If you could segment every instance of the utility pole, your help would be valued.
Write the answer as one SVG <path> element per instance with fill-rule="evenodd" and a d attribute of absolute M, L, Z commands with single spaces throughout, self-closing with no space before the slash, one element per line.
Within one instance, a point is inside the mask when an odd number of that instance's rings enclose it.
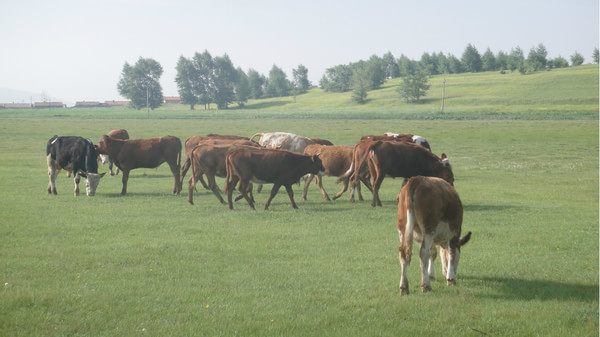
<path fill-rule="evenodd" d="M 441 111 L 442 113 L 444 112 L 444 108 L 445 92 L 445 86 L 446 80 L 444 77 L 443 81 L 443 85 L 442 98 Z"/>
<path fill-rule="evenodd" d="M 149 117 L 149 92 L 148 85 L 146 85 L 146 94 L 147 98 L 146 102 L 147 112 L 148 119 Z"/>

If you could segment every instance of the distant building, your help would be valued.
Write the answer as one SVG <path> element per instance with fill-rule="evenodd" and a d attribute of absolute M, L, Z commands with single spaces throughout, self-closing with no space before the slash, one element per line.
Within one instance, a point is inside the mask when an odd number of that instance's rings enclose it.
<path fill-rule="evenodd" d="M 181 102 L 181 97 L 175 96 L 166 96 L 168 97 L 164 97 L 164 99 L 163 103 L 168 104 L 180 104 Z"/>
<path fill-rule="evenodd" d="M 75 105 L 75 107 L 101 107 L 105 106 L 104 104 L 97 101 L 77 101 Z"/>
<path fill-rule="evenodd" d="M 106 101 L 104 102 L 104 106 L 110 107 L 115 106 L 125 106 L 129 104 L 131 102 L 129 101 L 118 101 L 112 100 L 110 101 Z"/>
<path fill-rule="evenodd" d="M 0 109 L 30 109 L 32 108 L 32 104 L 30 103 L 0 103 Z"/>
<path fill-rule="evenodd" d="M 66 104 L 65 104 L 61 102 L 34 102 L 33 104 L 33 108 L 39 109 L 46 108 L 66 108 Z"/>

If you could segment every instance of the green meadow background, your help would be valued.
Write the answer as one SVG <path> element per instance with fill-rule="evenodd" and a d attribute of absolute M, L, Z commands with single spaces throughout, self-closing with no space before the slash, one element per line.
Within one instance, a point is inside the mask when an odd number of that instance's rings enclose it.
<path fill-rule="evenodd" d="M 433 77 L 424 104 L 403 104 L 395 90 L 399 82 L 390 81 L 380 90 L 369 92 L 366 105 L 353 104 L 349 93 L 333 94 L 316 89 L 296 97 L 249 101 L 244 109 L 233 106 L 227 110 L 191 110 L 184 105 L 167 105 L 149 112 L 120 108 L 28 110 L 0 110 L 0 336 L 438 336 L 597 336 L 599 331 L 598 120 L 598 64 L 526 75 L 483 73 L 446 76 L 445 110 L 440 112 L 442 76 Z M 181 196 L 171 195 L 173 180 L 167 164 L 155 169 L 132 170 L 126 196 L 120 196 L 121 176 L 102 178 L 95 197 L 73 196 L 73 181 L 62 172 L 57 179 L 58 196 L 47 195 L 46 141 L 53 135 L 79 135 L 95 140 L 114 128 L 126 128 L 133 139 L 169 135 L 185 140 L 188 136 L 215 133 L 250 136 L 257 132 L 284 131 L 331 140 L 334 144 L 354 145 L 363 135 L 392 131 L 426 136 L 436 154 L 446 153 L 454 166 L 455 186 L 464 204 L 464 231 L 473 231 L 472 240 L 463 248 L 455 287 L 447 287 L 441 277 L 432 282 L 432 293 L 420 293 L 420 266 L 416 259 L 408 269 L 412 294 L 400 298 L 396 199 L 402 179 L 385 178 L 380 194 L 384 207 L 370 207 L 371 194 L 365 190 L 365 202 L 349 203 L 347 193 L 334 202 L 326 202 L 314 184 L 303 202 L 300 185 L 294 188 L 299 210 L 292 209 L 284 190 L 276 196 L 267 212 L 262 209 L 271 185 L 255 196 L 258 210 L 253 212 L 243 199 L 231 211 L 200 185 L 191 206 L 186 200 L 188 173 Z M 331 176 L 323 184 L 330 195 L 341 188 Z M 441 276 L 441 264 L 436 261 L 436 272 Z"/>

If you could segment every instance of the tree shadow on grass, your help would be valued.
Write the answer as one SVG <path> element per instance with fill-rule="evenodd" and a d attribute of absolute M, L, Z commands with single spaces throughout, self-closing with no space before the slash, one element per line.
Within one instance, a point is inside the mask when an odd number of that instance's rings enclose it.
<path fill-rule="evenodd" d="M 292 101 L 276 101 L 272 102 L 263 102 L 252 104 L 248 104 L 243 106 L 245 107 L 238 109 L 246 109 L 250 110 L 263 109 L 274 107 L 278 107 L 286 105 L 290 103 L 292 103 Z"/>
<path fill-rule="evenodd" d="M 590 302 L 588 303 L 598 302 L 599 292 L 598 284 L 593 285 L 589 284 L 564 283 L 548 280 L 527 280 L 518 278 L 502 277 L 483 277 L 463 276 L 459 278 L 481 282 L 487 286 L 498 291 L 493 294 L 485 294 L 481 296 L 498 299 L 525 300 L 541 300 L 546 301 L 550 300 L 571 301 Z"/>

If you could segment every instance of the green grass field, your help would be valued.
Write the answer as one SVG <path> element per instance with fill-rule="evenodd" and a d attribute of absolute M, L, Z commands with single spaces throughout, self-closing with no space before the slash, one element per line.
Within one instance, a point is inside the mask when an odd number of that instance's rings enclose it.
<path fill-rule="evenodd" d="M 168 106 L 150 112 L 125 109 L 78 109 L 39 111 L 0 111 L 0 213 L 0 336 L 438 336 L 597 336 L 599 310 L 598 65 L 585 67 L 583 74 L 576 68 L 517 77 L 505 83 L 501 74 L 467 74 L 446 81 L 460 83 L 445 105 L 452 110 L 441 115 L 435 98 L 416 107 L 379 101 L 392 87 L 369 93 L 370 102 L 358 108 L 339 96 L 315 90 L 291 103 L 278 104 L 276 99 L 250 103 L 247 110 L 207 111 Z M 267 212 L 262 209 L 268 193 L 255 194 L 258 211 L 252 211 L 242 199 L 232 212 L 209 191 L 198 189 L 193 207 L 186 202 L 187 182 L 182 196 L 170 195 L 173 182 L 168 167 L 132 170 L 126 196 L 120 196 L 121 176 L 103 178 L 95 197 L 73 197 L 73 181 L 62 172 L 57 179 L 58 196 L 47 195 L 46 142 L 53 134 L 86 136 L 97 142 L 101 135 L 114 128 L 126 128 L 134 139 L 170 134 L 182 138 L 210 133 L 247 135 L 264 131 L 288 131 L 311 137 L 328 138 L 336 144 L 352 145 L 363 135 L 393 131 L 420 134 L 428 139 L 435 154 L 447 153 L 454 167 L 455 185 L 465 207 L 463 230 L 474 232 L 471 241 L 463 248 L 456 287 L 447 287 L 440 278 L 432 282 L 432 293 L 419 293 L 419 264 L 415 259 L 409 268 L 410 296 L 398 296 L 399 267 L 395 201 L 402 179 L 385 178 L 380 194 L 384 207 L 371 208 L 369 191 L 364 202 L 348 203 L 347 194 L 333 202 L 325 202 L 315 185 L 309 190 L 308 201 L 301 201 L 301 186 L 294 187 L 299 210 L 292 209 L 284 190 L 276 196 Z M 526 81 L 554 84 L 530 89 L 529 100 L 520 97 Z M 595 76 L 594 85 L 569 92 L 567 88 Z M 330 195 L 340 188 L 332 177 L 323 179 Z M 441 265 L 436 260 L 436 272 L 441 275 Z M 314 101 L 302 108 L 303 99 Z"/>

